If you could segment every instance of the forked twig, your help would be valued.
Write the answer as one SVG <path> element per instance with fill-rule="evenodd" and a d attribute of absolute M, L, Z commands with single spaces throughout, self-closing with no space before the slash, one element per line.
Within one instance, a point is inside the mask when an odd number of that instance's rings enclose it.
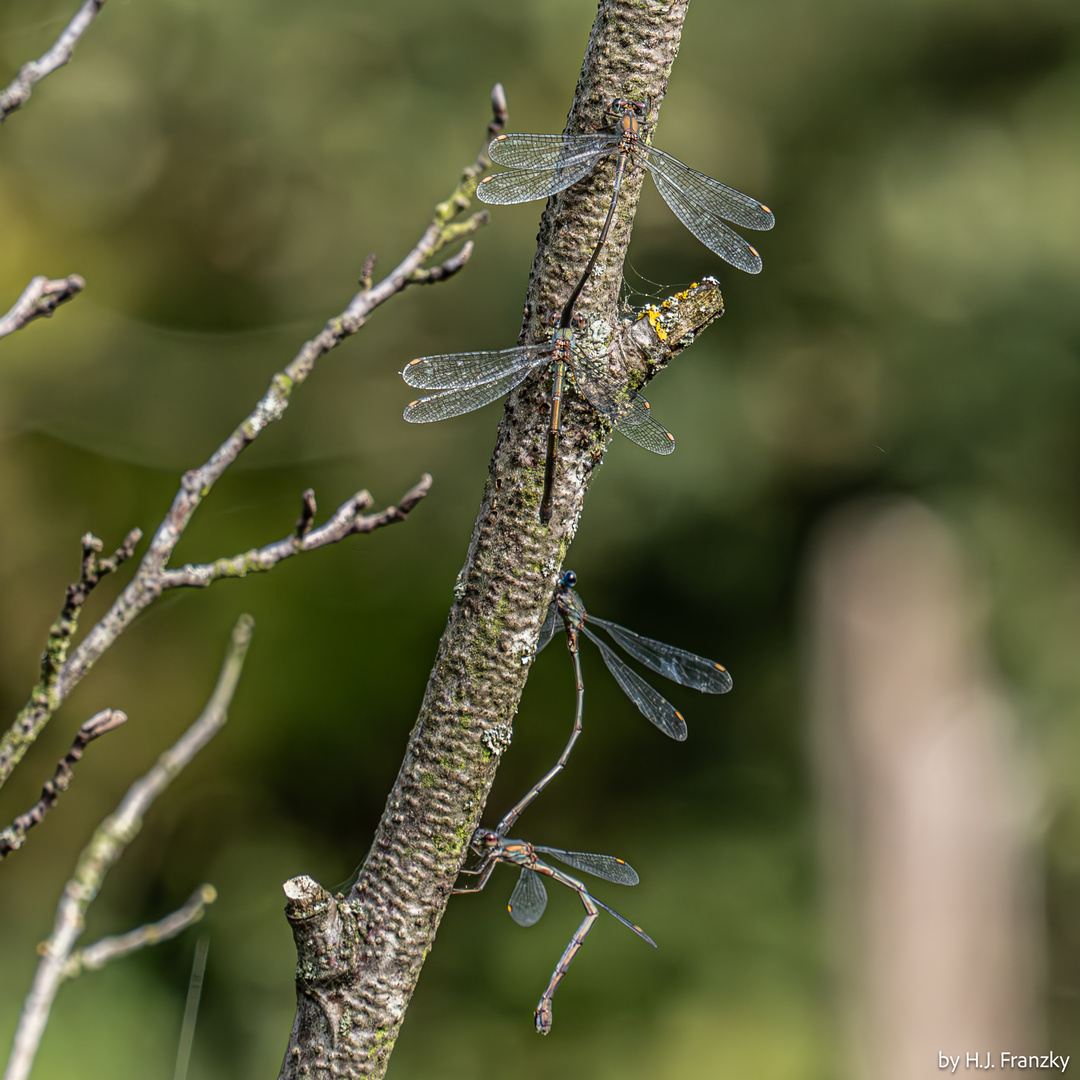
<path fill-rule="evenodd" d="M 468 208 L 481 174 L 491 165 L 486 156 L 487 143 L 505 127 L 507 113 L 503 88 L 497 83 L 491 94 L 492 116 L 481 153 L 464 171 L 451 197 L 436 206 L 431 222 L 414 248 L 385 279 L 372 286 L 374 255 L 367 258 L 363 266 L 360 290 L 341 314 L 328 322 L 320 334 L 304 344 L 292 361 L 272 378 L 269 388 L 253 410 L 201 467 L 185 472 L 170 509 L 157 528 L 131 582 L 68 658 L 69 632 L 50 663 L 50 669 L 0 743 L 0 787 L 64 699 L 137 616 L 168 588 L 184 585 L 203 585 L 222 577 L 235 577 L 270 568 L 286 556 L 402 520 L 426 492 L 429 481 L 423 481 L 396 506 L 364 519 L 359 496 L 344 505 L 322 530 L 311 530 L 314 510 L 304 510 L 294 539 L 200 567 L 170 570 L 167 563 L 198 506 L 246 447 L 287 410 L 293 391 L 309 377 L 319 359 L 361 328 L 372 311 L 413 283 L 444 280 L 463 266 L 472 250 L 471 242 L 434 269 L 422 270 L 424 262 L 449 244 L 470 236 L 489 221 L 485 210 L 460 221 L 454 220 Z"/>
<path fill-rule="evenodd" d="M 131 556 L 142 534 L 140 530 L 134 528 L 111 557 L 99 558 L 103 546 L 102 541 L 89 532 L 81 538 L 82 554 L 80 579 L 68 587 L 61 611 L 49 630 L 47 646 L 42 655 L 39 680 L 26 704 L 0 740 L 0 788 L 4 784 L 14 767 L 32 744 L 61 701 L 56 692 L 56 684 L 61 669 L 66 660 L 82 608 L 90 594 L 103 577 L 114 572 Z"/>
<path fill-rule="evenodd" d="M 75 944 L 84 927 L 86 911 L 99 892 L 106 875 L 141 829 L 144 816 L 156 798 L 224 725 L 252 636 L 253 622 L 246 614 L 238 620 L 215 689 L 201 714 L 172 747 L 163 753 L 150 771 L 132 785 L 115 812 L 103 821 L 84 850 L 59 902 L 51 936 L 38 947 L 41 958 L 19 1020 L 12 1049 L 3 1080 L 27 1080 L 59 985 L 69 975 L 68 967 Z M 151 936 L 143 933 L 142 944 L 152 944 Z"/>
<path fill-rule="evenodd" d="M 37 60 L 24 64 L 16 77 L 8 87 L 0 93 L 0 124 L 4 121 L 10 113 L 21 107 L 29 98 L 34 85 L 60 67 L 68 63 L 72 56 L 74 47 L 103 7 L 107 0 L 85 0 L 80 8 L 52 47 Z"/>
<path fill-rule="evenodd" d="M 0 318 L 0 338 L 10 335 L 38 317 L 50 317 L 58 306 L 70 300 L 85 288 L 85 280 L 76 273 L 66 278 L 51 280 L 42 275 L 35 276 L 9 311 Z"/>
<path fill-rule="evenodd" d="M 360 290 L 342 314 L 330 320 L 320 334 L 306 343 L 287 367 L 272 378 L 270 387 L 254 409 L 201 467 L 185 474 L 169 512 L 158 527 L 134 577 L 106 615 L 88 633 L 63 668 L 58 683 L 58 693 L 63 699 L 141 611 L 160 595 L 168 560 L 196 509 L 228 467 L 273 422 L 281 419 L 289 405 L 292 393 L 313 372 L 316 362 L 363 326 L 371 312 L 407 287 L 426 260 L 449 244 L 472 235 L 489 220 L 486 210 L 473 214 L 461 223 L 454 220 L 468 207 L 480 177 L 489 165 L 486 155 L 487 141 L 505 125 L 505 98 L 499 83 L 492 91 L 493 120 L 489 123 L 483 150 L 465 170 L 452 196 L 435 207 L 433 219 L 416 245 L 391 273 L 377 284 Z M 444 269 L 462 259 L 465 250 L 443 263 Z M 374 264 L 370 256 L 364 263 L 364 276 L 370 275 Z"/>
<path fill-rule="evenodd" d="M 127 721 L 127 715 L 121 711 L 106 709 L 96 714 L 81 726 L 68 753 L 59 763 L 52 779 L 43 786 L 41 798 L 31 809 L 18 817 L 0 833 L 0 860 L 21 847 L 30 828 L 39 824 L 58 801 L 60 796 L 69 786 L 73 776 L 73 766 L 80 760 L 87 745 L 96 738 L 119 727 Z"/>
<path fill-rule="evenodd" d="M 107 964 L 139 950 L 171 939 L 203 918 L 206 908 L 217 899 L 217 891 L 211 884 L 204 884 L 195 890 L 183 906 L 156 922 L 139 927 L 126 934 L 106 937 L 86 948 L 73 951 L 62 972 L 62 978 L 66 980 L 76 977 L 85 971 L 99 970 Z"/>
<path fill-rule="evenodd" d="M 311 528 L 316 507 L 314 493 L 309 489 L 304 492 L 302 513 L 293 535 L 260 548 L 204 564 L 188 564 L 181 568 L 161 571 L 162 590 L 178 587 L 204 587 L 221 578 L 240 578 L 252 573 L 267 571 L 291 556 L 336 543 L 354 534 L 369 533 L 384 526 L 404 521 L 413 507 L 427 495 L 432 481 L 430 474 L 424 474 L 420 482 L 405 495 L 399 504 L 370 515 L 361 513 L 375 501 L 367 491 L 361 491 L 345 502 L 323 526 Z"/>

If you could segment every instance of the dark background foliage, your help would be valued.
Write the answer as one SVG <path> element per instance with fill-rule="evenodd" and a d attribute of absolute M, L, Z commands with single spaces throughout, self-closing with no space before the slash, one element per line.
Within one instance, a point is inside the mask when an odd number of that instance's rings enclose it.
<path fill-rule="evenodd" d="M 958 528 L 985 588 L 993 645 L 1045 794 L 1049 1032 L 1056 1052 L 1080 1051 L 1080 783 L 1080 482 L 1080 208 L 1080 10 L 1069 0 L 728 1 L 693 5 L 655 142 L 689 163 L 767 201 L 778 213 L 760 279 L 727 269 L 686 233 L 651 189 L 643 199 L 627 268 L 626 301 L 638 305 L 711 272 L 723 279 L 728 314 L 649 389 L 655 413 L 679 438 L 676 455 L 661 461 L 617 438 L 593 486 L 569 561 L 596 613 L 727 663 L 736 689 L 724 700 L 671 691 L 691 727 L 686 745 L 670 744 L 637 715 L 588 648 L 586 733 L 568 771 L 521 823 L 536 842 L 619 853 L 643 874 L 638 889 L 600 894 L 656 937 L 655 953 L 605 918 L 559 994 L 552 1037 L 534 1036 L 530 1011 L 581 912 L 573 896 L 555 896 L 541 925 L 525 932 L 504 916 L 513 874 L 500 870 L 487 894 L 453 900 L 392 1061 L 390 1076 L 827 1077 L 837 1069 L 805 741 L 805 675 L 799 663 L 799 581 L 808 536 L 827 509 L 857 492 L 912 491 Z M 83 273 L 90 286 L 71 306 L 0 344 L 0 699 L 9 718 L 23 701 L 86 529 L 115 544 L 132 524 L 152 528 L 166 509 L 181 470 L 203 461 L 297 348 L 346 303 L 369 250 L 388 268 L 409 248 L 480 144 L 492 82 L 506 84 L 513 131 L 561 130 L 595 7 L 585 0 L 521 4 L 248 0 L 111 1 L 65 68 L 0 130 L 0 306 L 12 301 L 32 274 Z M 0 1028 L 7 1040 L 61 887 L 90 828 L 201 708 L 238 612 L 254 613 L 257 635 L 228 727 L 160 804 L 93 910 L 88 939 L 164 914 L 204 879 L 219 887 L 192 1078 L 274 1076 L 293 1014 L 292 949 L 279 883 L 300 871 L 338 883 L 362 857 L 404 749 L 465 550 L 490 452 L 499 409 L 420 429 L 399 419 L 410 392 L 395 373 L 414 355 L 514 344 L 540 206 L 497 208 L 468 267 L 452 284 L 407 292 L 332 356 L 201 510 L 178 555 L 198 562 L 285 535 L 310 484 L 326 513 L 361 486 L 390 503 L 428 469 L 435 488 L 407 525 L 290 562 L 267 576 L 166 598 L 128 633 L 58 715 L 2 797 L 5 821 L 29 805 L 81 720 L 105 705 L 128 710 L 132 723 L 89 751 L 70 795 L 1 873 Z M 190 935 L 63 989 L 34 1075 L 124 1078 L 170 1075 L 194 938 Z M 537 661 L 487 817 L 493 822 L 555 756 L 571 723 L 572 671 L 559 642 Z M 0 9 L 0 84 L 50 44 L 73 11 L 73 0 L 9 0 Z"/>

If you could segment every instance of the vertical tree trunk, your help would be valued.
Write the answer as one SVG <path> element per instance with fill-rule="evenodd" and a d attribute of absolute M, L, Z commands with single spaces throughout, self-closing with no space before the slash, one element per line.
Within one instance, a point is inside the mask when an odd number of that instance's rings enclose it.
<path fill-rule="evenodd" d="M 332 898 L 308 877 L 286 885 L 287 911 L 298 944 L 298 1009 L 282 1077 L 382 1076 L 405 1012 L 495 775 L 532 662 L 537 635 L 568 545 L 574 534 L 588 484 L 610 431 L 574 394 L 567 400 L 552 523 L 543 527 L 537 519 L 545 449 L 545 380 L 537 377 L 509 397 L 500 427 L 479 514 L 416 725 L 369 854 L 347 900 Z M 606 111 L 614 97 L 647 100 L 655 122 L 678 48 L 688 0 L 601 0 L 566 128 L 572 132 L 611 129 Z M 578 308 L 610 342 L 610 357 L 637 386 L 723 310 L 715 281 L 685 297 L 665 343 L 645 333 L 641 325 L 620 325 L 616 313 L 621 271 L 643 174 L 639 164 L 629 170 L 610 238 Z M 559 310 L 589 258 L 610 198 L 614 161 L 609 159 L 587 179 L 552 197 L 543 215 L 526 301 L 521 341 L 537 340 L 544 317 Z"/>
<path fill-rule="evenodd" d="M 822 793 L 830 899 L 848 1057 L 846 1075 L 863 1080 L 907 1080 L 951 1071 L 938 1055 L 959 1060 L 958 1073 L 978 1065 L 998 1067 L 1000 1051 L 1031 1053 L 1040 937 L 1032 860 L 1033 809 L 1010 717 L 989 673 L 980 625 L 955 543 L 941 522 L 917 503 L 889 503 L 850 512 L 826 529 L 813 570 L 815 729 L 819 785 Z"/>

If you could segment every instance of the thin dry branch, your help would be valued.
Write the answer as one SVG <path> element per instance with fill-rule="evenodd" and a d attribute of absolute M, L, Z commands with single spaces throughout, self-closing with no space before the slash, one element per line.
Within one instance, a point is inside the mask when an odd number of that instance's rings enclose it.
<path fill-rule="evenodd" d="M 317 506 L 313 489 L 309 488 L 302 493 L 302 512 L 296 523 L 294 536 L 297 542 L 302 541 L 312 527 L 317 510 Z M 355 498 L 359 501 L 360 495 L 367 495 L 366 491 Z"/>
<path fill-rule="evenodd" d="M 193 893 L 182 907 L 153 923 L 144 925 L 123 935 L 109 936 L 84 949 L 73 951 L 61 974 L 64 980 L 76 977 L 85 971 L 99 970 L 107 964 L 139 950 L 171 939 L 203 918 L 206 908 L 217 900 L 217 891 L 211 884 L 203 884 Z"/>
<path fill-rule="evenodd" d="M 253 628 L 253 619 L 245 615 L 238 620 L 215 689 L 201 714 L 172 747 L 163 753 L 150 771 L 132 785 L 115 812 L 101 823 L 83 852 L 59 902 L 52 935 L 38 947 L 42 957 L 21 1014 L 8 1064 L 2 1080 L 24 1080 L 29 1075 L 58 987 L 65 977 L 75 944 L 84 927 L 86 911 L 99 892 L 109 870 L 140 831 L 145 814 L 170 783 L 223 726 L 243 667 Z"/>
<path fill-rule="evenodd" d="M 117 571 L 122 564 L 132 557 L 142 534 L 141 529 L 135 528 L 129 532 L 122 543 L 110 557 L 98 558 L 104 546 L 102 541 L 89 532 L 81 538 L 82 555 L 80 579 L 68 587 L 63 608 L 50 630 L 47 647 L 42 657 L 41 684 L 50 692 L 63 665 L 83 607 L 90 594 L 105 576 Z"/>
<path fill-rule="evenodd" d="M 463 246 L 462 250 L 439 265 L 429 268 L 419 268 L 413 271 L 409 279 L 409 284 L 432 284 L 445 280 L 454 275 L 463 268 L 471 255 L 473 248 L 473 244 L 471 240 Z"/>
<path fill-rule="evenodd" d="M 127 715 L 121 711 L 106 709 L 87 720 L 80 728 L 67 755 L 59 762 L 53 778 L 43 786 L 41 798 L 30 810 L 16 818 L 0 835 L 0 860 L 21 847 L 30 828 L 39 824 L 58 801 L 61 794 L 67 790 L 73 777 L 73 767 L 80 760 L 87 745 L 95 739 L 119 727 L 127 721 Z"/>
<path fill-rule="evenodd" d="M 318 360 L 363 326 L 371 312 L 410 285 L 414 272 L 448 244 L 473 234 L 490 219 L 487 211 L 478 212 L 461 222 L 454 221 L 469 205 L 479 179 L 489 164 L 485 154 L 488 141 L 505 124 L 505 100 L 498 84 L 492 92 L 493 115 L 482 150 L 476 161 L 466 168 L 452 196 L 435 208 L 433 219 L 414 248 L 384 280 L 357 293 L 342 314 L 330 320 L 320 334 L 306 343 L 288 366 L 274 376 L 263 399 L 202 467 L 185 473 L 170 510 L 158 528 L 133 579 L 105 616 L 90 630 L 61 671 L 57 689 L 63 699 L 139 613 L 161 594 L 168 560 L 196 509 L 225 471 L 271 422 L 281 419 L 288 407 L 292 393 L 310 376 Z M 364 263 L 364 276 L 373 271 L 373 258 Z M 466 249 L 454 258 L 463 259 Z"/>
<path fill-rule="evenodd" d="M 50 280 L 42 275 L 35 276 L 9 311 L 0 318 L 0 338 L 10 335 L 40 317 L 51 317 L 58 306 L 72 299 L 85 288 L 85 280 L 77 274 L 71 274 L 67 278 Z"/>
<path fill-rule="evenodd" d="M 79 616 L 87 598 L 103 577 L 116 571 L 132 554 L 143 533 L 134 528 L 111 556 L 100 558 L 99 554 L 103 549 L 102 541 L 89 532 L 81 538 L 82 554 L 80 579 L 68 587 L 63 608 L 50 628 L 46 648 L 42 655 L 40 677 L 27 702 L 9 729 L 0 740 L 0 788 L 5 783 L 14 767 L 27 751 L 61 701 L 56 685 L 59 674 L 66 660 L 72 639 L 77 629 Z"/>
<path fill-rule="evenodd" d="M 249 553 L 209 565 L 207 580 L 182 580 L 188 569 L 170 572 L 167 562 L 196 510 L 221 476 L 267 427 L 286 413 L 293 391 L 309 377 L 319 359 L 361 328 L 372 311 L 412 284 L 445 280 L 464 265 L 472 250 L 471 242 L 430 272 L 422 269 L 426 261 L 449 244 L 472 235 L 490 219 L 486 209 L 460 221 L 454 220 L 468 208 L 479 179 L 490 165 L 485 152 L 490 141 L 506 124 L 506 104 L 501 85 L 495 84 L 491 97 L 493 115 L 480 154 L 464 171 L 451 197 L 435 207 L 432 221 L 414 248 L 385 279 L 371 286 L 375 257 L 369 255 L 362 268 L 360 289 L 343 313 L 330 320 L 318 336 L 305 343 L 290 364 L 271 379 L 270 387 L 252 411 L 201 467 L 185 472 L 170 509 L 156 531 L 134 577 L 108 611 L 67 659 L 68 634 L 57 672 L 40 683 L 10 729 L 0 741 L 0 787 L 63 700 L 139 614 L 169 587 L 209 583 L 219 577 L 233 577 L 268 568 L 289 554 L 334 542 L 334 528 L 345 529 L 341 538 L 354 532 L 365 532 L 403 519 L 427 489 L 422 483 L 398 505 L 353 525 L 345 504 L 331 522 L 321 544 L 302 534 L 311 526 L 303 517 L 298 525 L 299 546 L 288 540 L 289 551 L 280 550 L 268 565 L 258 565 L 260 552 Z"/>
<path fill-rule="evenodd" d="M 162 571 L 161 586 L 163 590 L 178 587 L 204 587 L 221 578 L 242 578 L 251 573 L 267 571 L 291 556 L 336 543 L 354 534 L 369 533 L 384 526 L 404 521 L 413 507 L 427 495 L 431 484 L 431 476 L 425 473 L 420 482 L 405 495 L 397 506 L 391 506 L 376 514 L 365 515 L 361 512 L 373 504 L 373 497 L 366 491 L 361 491 L 340 506 L 333 516 L 321 527 L 311 528 L 311 522 L 316 510 L 313 491 L 304 492 L 304 509 L 293 535 L 263 547 L 210 563 L 197 565 L 188 564 L 181 568 Z"/>
<path fill-rule="evenodd" d="M 105 4 L 106 0 L 86 0 L 51 48 L 40 59 L 24 64 L 16 78 L 0 95 L 0 123 L 29 100 L 34 85 L 70 60 L 75 46 Z"/>

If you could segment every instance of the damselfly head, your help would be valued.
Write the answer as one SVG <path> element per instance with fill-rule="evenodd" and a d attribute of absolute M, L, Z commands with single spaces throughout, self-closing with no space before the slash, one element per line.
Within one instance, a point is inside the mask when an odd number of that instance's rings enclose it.
<path fill-rule="evenodd" d="M 578 578 L 576 572 L 568 570 L 563 573 L 559 583 L 564 587 L 569 588 L 573 588 L 576 586 Z"/>
<path fill-rule="evenodd" d="M 645 120 L 647 115 L 648 105 L 648 101 L 633 101 L 624 98 L 620 98 L 612 101 L 609 111 L 610 114 L 618 116 L 624 116 L 628 114 L 632 114 L 641 120 Z"/>
<path fill-rule="evenodd" d="M 483 853 L 496 849 L 499 845 L 499 838 L 496 833 L 481 827 L 477 829 L 474 833 L 471 844 L 479 853 Z"/>

